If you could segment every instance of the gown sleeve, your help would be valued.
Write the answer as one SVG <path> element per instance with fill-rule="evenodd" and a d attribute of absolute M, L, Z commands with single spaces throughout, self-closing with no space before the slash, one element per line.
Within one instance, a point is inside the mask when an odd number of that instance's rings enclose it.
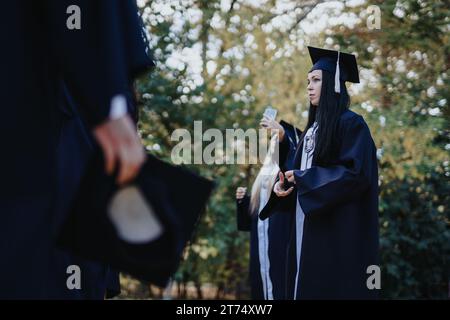
<path fill-rule="evenodd" d="M 292 160 L 295 154 L 295 152 L 297 141 L 295 134 L 296 131 L 302 133 L 298 129 L 294 127 L 290 124 L 282 120 L 281 119 L 280 124 L 284 129 L 285 131 L 284 139 L 279 142 L 279 159 L 280 167 L 284 166 Z"/>
<path fill-rule="evenodd" d="M 91 127 L 103 122 L 109 115 L 111 99 L 116 95 L 122 95 L 129 100 L 133 96 L 131 86 L 132 80 L 140 73 L 155 65 L 147 51 L 135 1 L 128 0 L 50 0 L 46 2 L 51 40 L 51 47 L 57 71 L 68 85 L 70 90 L 83 110 L 83 116 Z M 79 8 L 80 18 L 80 29 L 69 29 L 67 24 L 74 12 L 68 9 L 71 5 L 75 5 Z"/>
<path fill-rule="evenodd" d="M 342 131 L 342 143 L 337 162 L 333 165 L 325 167 L 318 166 L 314 166 L 306 170 L 294 170 L 298 201 L 306 215 L 332 208 L 332 207 L 355 199 L 361 194 L 365 192 L 371 184 L 379 182 L 377 181 L 371 181 L 372 166 L 377 166 L 376 157 L 374 157 L 375 147 L 369 129 L 361 116 L 347 120 Z"/>
<path fill-rule="evenodd" d="M 237 214 L 237 227 L 239 231 L 250 231 L 251 227 L 251 218 L 249 210 L 250 198 L 247 194 L 242 199 L 236 200 Z"/>
<path fill-rule="evenodd" d="M 279 159 L 280 167 L 284 165 L 287 162 L 289 154 L 295 147 L 292 141 L 288 138 L 287 134 L 286 133 L 282 141 L 279 142 Z"/>
<path fill-rule="evenodd" d="M 121 293 L 120 280 L 120 273 L 112 268 L 108 267 L 106 277 L 106 293 L 105 298 L 107 299 L 111 299 L 117 296 Z"/>

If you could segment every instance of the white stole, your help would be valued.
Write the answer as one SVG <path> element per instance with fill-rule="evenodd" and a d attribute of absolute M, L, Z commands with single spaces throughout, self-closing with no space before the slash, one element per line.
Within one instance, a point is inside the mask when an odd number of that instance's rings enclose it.
<path fill-rule="evenodd" d="M 262 220 L 258 218 L 257 228 L 258 242 L 259 257 L 260 267 L 260 273 L 262 281 L 264 297 L 265 300 L 273 300 L 273 289 L 272 282 L 270 276 L 269 244 L 268 237 L 269 219 Z M 265 178 L 261 184 L 260 197 L 259 212 L 263 209 L 266 204 L 268 200 L 267 184 L 267 180 Z"/>
<path fill-rule="evenodd" d="M 303 231 L 305 215 L 302 209 L 297 196 L 296 205 L 296 263 L 297 261 L 294 293 L 294 299 L 298 298 L 297 297 L 297 289 L 299 285 L 299 272 L 300 268 L 301 254 L 303 235 Z M 313 155 L 316 143 L 316 133 L 318 126 L 317 122 L 314 122 L 313 126 L 310 127 L 304 137 L 303 144 L 301 162 L 300 170 L 305 170 L 310 169 L 312 165 Z"/>

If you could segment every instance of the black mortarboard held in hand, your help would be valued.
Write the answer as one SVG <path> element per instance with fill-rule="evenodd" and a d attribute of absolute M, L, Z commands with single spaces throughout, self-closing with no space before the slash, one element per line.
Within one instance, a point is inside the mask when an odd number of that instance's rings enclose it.
<path fill-rule="evenodd" d="M 325 70 L 335 76 L 335 92 L 340 94 L 340 83 L 347 81 L 354 83 L 359 83 L 359 77 L 356 59 L 354 55 L 338 51 L 312 47 L 308 46 L 309 53 L 313 64 L 313 66 L 310 71 L 317 70 Z"/>
<path fill-rule="evenodd" d="M 149 155 L 137 177 L 131 184 L 118 188 L 115 175 L 108 176 L 105 172 L 103 156 L 99 149 L 95 153 L 89 164 L 72 207 L 70 214 L 60 230 L 57 242 L 62 248 L 85 258 L 103 262 L 117 269 L 160 286 L 165 286 L 178 267 L 184 248 L 191 237 L 213 187 L 212 182 L 180 167 L 176 167 Z"/>

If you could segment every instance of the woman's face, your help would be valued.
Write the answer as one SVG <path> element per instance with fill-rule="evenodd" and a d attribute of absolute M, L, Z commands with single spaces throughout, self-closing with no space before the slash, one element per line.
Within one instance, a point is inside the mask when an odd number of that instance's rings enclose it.
<path fill-rule="evenodd" d="M 308 74 L 308 80 L 307 78 L 308 84 L 307 89 L 309 98 L 312 105 L 317 106 L 319 105 L 322 83 L 322 70 L 314 70 L 309 73 Z"/>

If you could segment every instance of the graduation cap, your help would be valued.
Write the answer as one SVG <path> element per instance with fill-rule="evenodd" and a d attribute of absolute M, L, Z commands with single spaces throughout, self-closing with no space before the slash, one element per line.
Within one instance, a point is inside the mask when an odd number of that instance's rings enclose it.
<path fill-rule="evenodd" d="M 335 75 L 335 92 L 340 94 L 340 81 L 348 81 L 354 83 L 359 83 L 359 77 L 356 59 L 354 55 L 338 51 L 307 46 L 311 57 L 313 65 L 310 71 L 317 70 L 325 70 Z"/>
<path fill-rule="evenodd" d="M 86 259 L 102 262 L 118 270 L 124 271 L 136 277 L 162 287 L 166 285 L 179 266 L 185 246 L 192 237 L 213 187 L 213 182 L 199 176 L 181 167 L 176 167 L 149 155 L 139 173 L 132 183 L 122 187 L 116 185 L 116 177 L 105 173 L 103 156 L 101 151 L 97 149 L 87 168 L 67 219 L 62 225 L 56 240 L 60 247 Z"/>

